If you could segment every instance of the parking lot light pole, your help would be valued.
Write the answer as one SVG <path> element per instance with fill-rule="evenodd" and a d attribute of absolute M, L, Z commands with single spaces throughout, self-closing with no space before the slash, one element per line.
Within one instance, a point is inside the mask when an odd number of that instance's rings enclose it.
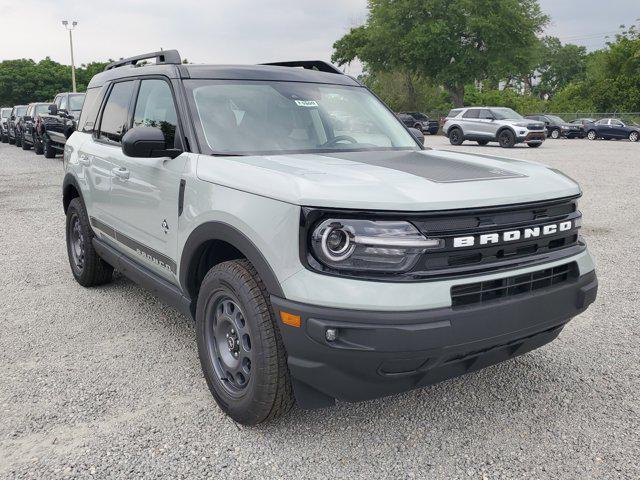
<path fill-rule="evenodd" d="M 70 48 L 71 56 L 72 78 L 72 90 L 75 94 L 76 90 L 75 65 L 74 62 L 73 42 L 72 33 L 73 29 L 77 26 L 78 22 L 74 21 L 71 22 L 71 25 L 69 25 L 69 21 L 63 19 L 62 23 L 64 27 L 68 30 L 69 34 Z"/>

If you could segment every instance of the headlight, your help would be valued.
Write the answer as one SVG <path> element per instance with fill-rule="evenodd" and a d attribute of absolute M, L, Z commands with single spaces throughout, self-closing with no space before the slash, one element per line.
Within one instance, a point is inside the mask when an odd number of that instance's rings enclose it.
<path fill-rule="evenodd" d="M 413 224 L 405 221 L 381 221 L 346 219 L 327 219 L 318 224 L 311 234 L 310 242 L 314 257 L 325 266 L 336 270 L 377 272 L 386 273 L 397 273 L 409 271 L 425 251 L 442 247 L 444 244 L 443 240 L 427 238 L 419 232 Z"/>

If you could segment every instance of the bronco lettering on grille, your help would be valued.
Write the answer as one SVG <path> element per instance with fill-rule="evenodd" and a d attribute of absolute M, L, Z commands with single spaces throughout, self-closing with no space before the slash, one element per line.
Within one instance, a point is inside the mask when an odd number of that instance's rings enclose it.
<path fill-rule="evenodd" d="M 454 237 L 453 244 L 453 248 L 470 247 L 477 245 L 481 245 L 496 244 L 517 241 L 521 239 L 528 239 L 551 235 L 561 232 L 571 230 L 574 225 L 573 221 L 565 221 L 560 223 L 541 226 L 531 227 L 521 229 L 505 231 L 498 233 L 490 233 L 470 236 Z"/>

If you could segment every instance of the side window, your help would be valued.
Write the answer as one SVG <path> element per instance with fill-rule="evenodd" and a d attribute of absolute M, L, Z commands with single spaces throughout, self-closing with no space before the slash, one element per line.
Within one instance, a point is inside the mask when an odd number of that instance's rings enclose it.
<path fill-rule="evenodd" d="M 490 110 L 486 109 L 482 109 L 479 114 L 479 118 L 482 119 L 487 119 L 491 120 L 494 119 L 494 115 L 493 114 Z"/>
<path fill-rule="evenodd" d="M 146 80 L 142 80 L 134 112 L 134 128 L 142 126 L 160 128 L 163 132 L 169 148 L 174 147 L 177 122 L 177 115 L 171 89 L 167 82 L 157 79 L 150 79 Z"/>
<path fill-rule="evenodd" d="M 59 109 L 68 110 L 67 100 L 67 96 L 66 95 L 62 95 L 60 99 Z"/>
<path fill-rule="evenodd" d="M 80 117 L 78 123 L 78 130 L 82 132 L 89 133 L 93 132 L 100 104 L 100 88 L 92 88 L 86 92 L 86 96 L 82 108 Z"/>
<path fill-rule="evenodd" d="M 474 119 L 479 118 L 480 109 L 469 109 L 463 114 L 463 118 L 470 119 Z"/>
<path fill-rule="evenodd" d="M 598 121 L 597 120 L 596 124 L 601 125 L 607 125 L 608 123 L 608 119 L 602 119 Z"/>
<path fill-rule="evenodd" d="M 618 120 L 612 119 L 611 122 L 612 125 L 615 126 L 623 126 L 623 124 L 622 122 Z"/>
<path fill-rule="evenodd" d="M 127 81 L 114 84 L 112 88 L 103 111 L 100 128 L 99 137 L 101 139 L 119 143 L 128 126 L 129 116 L 129 107 L 134 87 L 134 81 Z"/>

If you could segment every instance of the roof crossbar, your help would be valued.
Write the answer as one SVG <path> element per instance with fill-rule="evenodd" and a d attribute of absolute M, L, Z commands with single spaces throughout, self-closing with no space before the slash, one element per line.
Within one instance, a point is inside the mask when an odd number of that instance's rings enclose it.
<path fill-rule="evenodd" d="M 338 74 L 343 75 L 345 74 L 336 67 L 330 63 L 318 60 L 311 60 L 307 61 L 296 61 L 274 62 L 260 64 L 263 65 L 277 66 L 290 67 L 301 67 L 305 69 L 314 70 L 324 72 Z"/>
<path fill-rule="evenodd" d="M 105 67 L 105 71 L 127 65 L 135 66 L 139 61 L 156 58 L 156 64 L 171 64 L 180 65 L 182 62 L 179 52 L 176 50 L 165 50 L 163 51 L 153 52 L 136 56 L 125 58 L 111 63 Z"/>

